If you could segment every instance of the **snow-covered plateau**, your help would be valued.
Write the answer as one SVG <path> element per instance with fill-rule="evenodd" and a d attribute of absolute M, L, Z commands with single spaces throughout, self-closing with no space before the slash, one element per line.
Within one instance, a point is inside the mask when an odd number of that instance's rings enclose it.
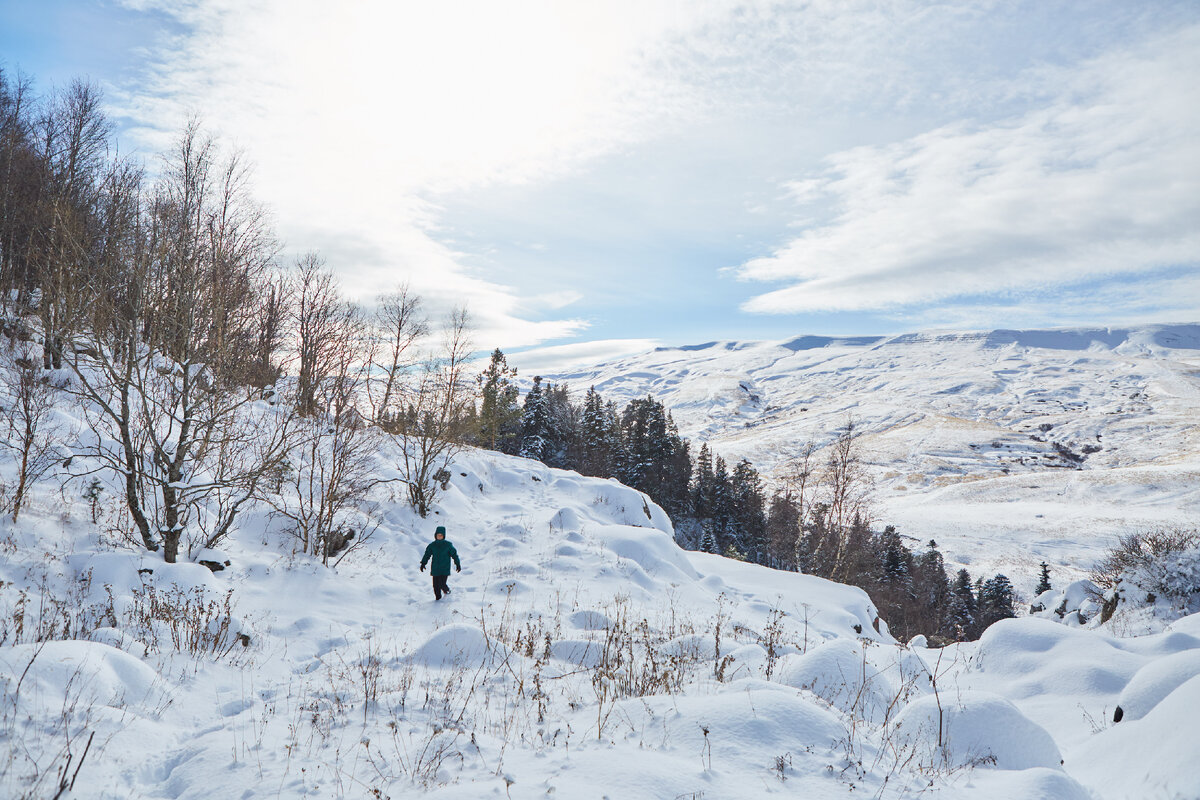
<path fill-rule="evenodd" d="M 1052 610 L 995 623 L 976 641 L 929 649 L 923 637 L 899 644 L 861 589 L 678 548 L 668 516 L 645 495 L 622 485 L 479 449 L 458 453 L 427 519 L 415 514 L 399 485 L 400 444 L 384 436 L 371 468 L 381 481 L 369 513 L 379 526 L 336 565 L 298 553 L 278 514 L 251 502 L 219 550 L 195 549 L 172 565 L 131 538 L 112 473 L 97 484 L 52 473 L 32 487 L 18 522 L 0 524 L 0 798 L 571 798 L 733 800 L 760 796 L 1097 800 L 1200 798 L 1200 614 L 1156 621 L 1148 608 L 1137 623 L 1064 624 Z M 981 336 L 658 351 L 655 377 L 626 391 L 653 391 L 671 403 L 684 430 L 748 455 L 834 429 L 850 409 L 865 425 L 889 514 L 920 535 L 951 539 L 960 559 L 1012 565 L 1015 551 L 1082 565 L 1122 525 L 1195 518 L 1197 326 L 1105 334 Z M 463 564 L 439 602 L 418 562 L 437 525 L 445 525 Z M 1054 441 L 1078 453 L 1091 440 L 1103 445 L 1074 468 L 1048 466 Z M 83 433 L 84 421 L 65 402 L 54 410 L 59 422 Z M 721 403 L 751 379 L 757 401 Z M 1056 592 L 1066 600 L 1079 589 L 1056 574 Z M 616 392 L 616 373 L 595 383 Z"/>
<path fill-rule="evenodd" d="M 935 538 L 951 562 L 968 566 L 974 575 L 1005 571 L 1020 589 L 1032 582 L 1043 559 L 1063 578 L 1082 576 L 1119 535 L 1166 526 L 1194 527 L 1200 510 L 1200 323 L 1129 328 L 908 334 L 888 337 L 801 337 L 785 342 L 720 342 L 665 348 L 546 377 L 580 390 L 591 386 L 619 404 L 650 393 L 669 407 L 681 433 L 695 443 L 706 442 L 731 463 L 746 457 L 768 476 L 780 477 L 808 441 L 825 446 L 851 418 L 863 434 L 860 451 L 875 475 L 877 517 L 919 543 Z"/>

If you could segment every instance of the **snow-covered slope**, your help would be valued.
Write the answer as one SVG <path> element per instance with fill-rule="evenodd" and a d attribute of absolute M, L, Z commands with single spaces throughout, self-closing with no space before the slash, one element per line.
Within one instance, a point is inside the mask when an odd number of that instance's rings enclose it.
<path fill-rule="evenodd" d="M 1200 625 L 1190 616 L 1158 635 L 1126 639 L 1029 618 L 997 624 L 980 642 L 934 651 L 894 644 L 862 590 L 678 549 L 663 511 L 626 486 L 495 454 L 468 451 L 454 463 L 449 488 L 429 520 L 421 520 L 398 501 L 381 501 L 382 528 L 367 548 L 333 569 L 280 552 L 273 521 L 253 514 L 227 549 L 231 567 L 215 574 L 196 564 L 166 565 L 150 554 L 114 549 L 79 498 L 44 485 L 20 525 L 0 530 L 3 620 L 25 619 L 25 634 L 6 626 L 1 649 L 0 796 L 53 797 L 68 745 L 76 767 L 90 732 L 96 735 L 70 798 L 386 797 L 747 798 L 770 794 L 800 797 L 1132 798 L 1149 785 L 1163 797 L 1196 797 L 1200 772 L 1187 750 L 1200 734 L 1200 721 L 1181 709 L 1194 702 L 1196 678 L 1166 689 L 1150 679 L 1132 721 L 1111 725 L 1112 712 L 1134 675 L 1200 671 L 1200 662 L 1177 655 L 1200 651 Z M 446 524 L 464 563 L 450 597 L 436 604 L 416 563 L 436 524 Z M 87 640 L 29 641 L 39 605 L 55 618 L 91 619 Z M 193 647 L 196 618 L 212 648 Z M 397 454 L 385 449 L 379 462 L 382 477 Z"/>
<path fill-rule="evenodd" d="M 952 560 L 986 571 L 1001 568 L 1033 575 L 1039 560 L 1082 570 L 1120 533 L 1161 524 L 1194 524 L 1200 501 L 1200 324 L 1135 328 L 911 334 L 891 337 L 836 338 L 807 336 L 783 342 L 717 342 L 658 350 L 549 378 L 582 389 L 592 385 L 618 403 L 650 393 L 669 406 L 683 435 L 708 442 L 729 461 L 747 457 L 769 476 L 811 439 L 822 445 L 852 416 L 863 430 L 862 453 L 875 470 L 881 517 L 917 539 L 937 538 Z"/>

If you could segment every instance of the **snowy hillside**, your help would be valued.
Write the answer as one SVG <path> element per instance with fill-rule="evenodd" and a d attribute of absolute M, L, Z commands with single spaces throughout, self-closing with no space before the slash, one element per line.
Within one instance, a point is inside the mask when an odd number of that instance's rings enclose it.
<path fill-rule="evenodd" d="M 225 550 L 231 566 L 219 572 L 105 544 L 83 498 L 42 485 L 20 526 L 3 528 L 0 748 L 0 796 L 53 797 L 69 745 L 74 770 L 91 733 L 94 739 L 69 798 L 328 797 L 683 798 L 818 797 L 1077 798 L 1196 797 L 1200 782 L 1192 751 L 1200 726 L 1191 710 L 1200 699 L 1200 623 L 1188 616 L 1164 633 L 1127 640 L 1030 617 L 997 624 L 977 643 L 932 650 L 894 644 L 863 591 L 819 579 L 679 550 L 662 511 L 625 486 L 491 453 L 467 452 L 454 463 L 448 490 L 427 521 L 397 501 L 381 503 L 382 527 L 369 546 L 332 569 L 282 551 L 273 521 L 256 514 Z M 450 597 L 436 604 L 417 562 L 436 524 L 446 524 L 464 563 Z M 1118 701 L 1130 708 L 1128 721 L 1110 723 Z M 55 642 L 35 643 L 37 627 L 56 630 Z M 381 475 L 398 453 L 380 452 Z"/>
<path fill-rule="evenodd" d="M 620 404 L 649 392 L 670 408 L 683 436 L 709 443 L 730 462 L 745 456 L 770 475 L 810 439 L 824 445 L 851 414 L 865 432 L 863 454 L 874 467 L 882 519 L 918 540 L 937 538 L 951 561 L 1032 576 L 1042 558 L 1078 573 L 1120 533 L 1161 524 L 1194 524 L 1200 501 L 1200 324 L 1151 326 L 1127 330 L 1095 329 L 912 334 L 890 337 L 835 338 L 807 336 L 784 342 L 718 342 L 663 349 L 549 377 L 580 389 L 592 386 Z"/>

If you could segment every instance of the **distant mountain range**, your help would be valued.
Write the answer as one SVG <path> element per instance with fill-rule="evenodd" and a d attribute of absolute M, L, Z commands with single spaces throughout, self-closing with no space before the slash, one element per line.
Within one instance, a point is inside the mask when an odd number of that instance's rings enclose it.
<path fill-rule="evenodd" d="M 916 539 L 935 534 L 964 544 L 959 559 L 965 563 L 985 552 L 1004 560 L 991 544 L 996 535 L 1015 541 L 1047 540 L 1042 555 L 1060 563 L 1087 566 L 1099 545 L 1128 530 L 1163 524 L 1195 525 L 1200 509 L 1200 323 L 1113 329 L 1004 330 L 860 337 L 803 336 L 783 342 L 718 341 L 659 349 L 547 378 L 581 390 L 591 386 L 619 404 L 650 393 L 669 406 L 680 431 L 697 445 L 706 442 L 729 461 L 747 457 L 767 476 L 777 475 L 809 439 L 824 446 L 850 418 L 863 430 L 862 453 L 875 474 L 881 515 L 900 522 Z M 1073 524 L 1076 519 L 1096 540 L 1087 546 L 1061 549 L 1055 543 Z"/>

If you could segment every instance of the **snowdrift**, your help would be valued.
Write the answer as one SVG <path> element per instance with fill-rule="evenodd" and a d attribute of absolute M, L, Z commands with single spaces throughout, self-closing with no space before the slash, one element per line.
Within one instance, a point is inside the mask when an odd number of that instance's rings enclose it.
<path fill-rule="evenodd" d="M 25 591 L 25 633 L 7 627 L 0 651 L 0 738 L 6 752 L 0 795 L 47 792 L 69 751 L 76 760 L 91 733 L 95 740 L 80 775 L 90 797 L 505 797 L 736 798 L 762 795 L 903 797 L 921 791 L 954 798 L 1132 797 L 1150 776 L 1166 795 L 1190 796 L 1200 771 L 1184 754 L 1195 725 L 1179 709 L 1195 704 L 1199 622 L 1183 619 L 1164 634 L 1126 639 L 1031 617 L 994 625 L 979 642 L 936 650 L 896 644 L 866 593 L 837 583 L 678 549 L 663 510 L 625 486 L 491 453 L 468 451 L 455 460 L 446 489 L 427 520 L 415 516 L 399 498 L 379 498 L 380 529 L 357 554 L 333 569 L 287 551 L 270 515 L 255 513 L 220 555 L 231 563 L 218 573 L 193 562 L 166 566 L 153 555 L 102 544 L 85 503 L 55 489 L 38 494 L 21 526 L 3 531 L 7 557 L 0 565 L 6 620 Z M 445 525 L 464 563 L 446 599 L 437 603 L 417 562 L 436 525 Z M 74 626 L 43 645 L 31 640 L 39 595 Z M 378 455 L 384 474 L 399 454 L 387 448 Z M 1111 723 L 1117 704 L 1128 704 L 1128 720 Z M 1152 754 L 1146 742 L 1168 740 Z"/>

